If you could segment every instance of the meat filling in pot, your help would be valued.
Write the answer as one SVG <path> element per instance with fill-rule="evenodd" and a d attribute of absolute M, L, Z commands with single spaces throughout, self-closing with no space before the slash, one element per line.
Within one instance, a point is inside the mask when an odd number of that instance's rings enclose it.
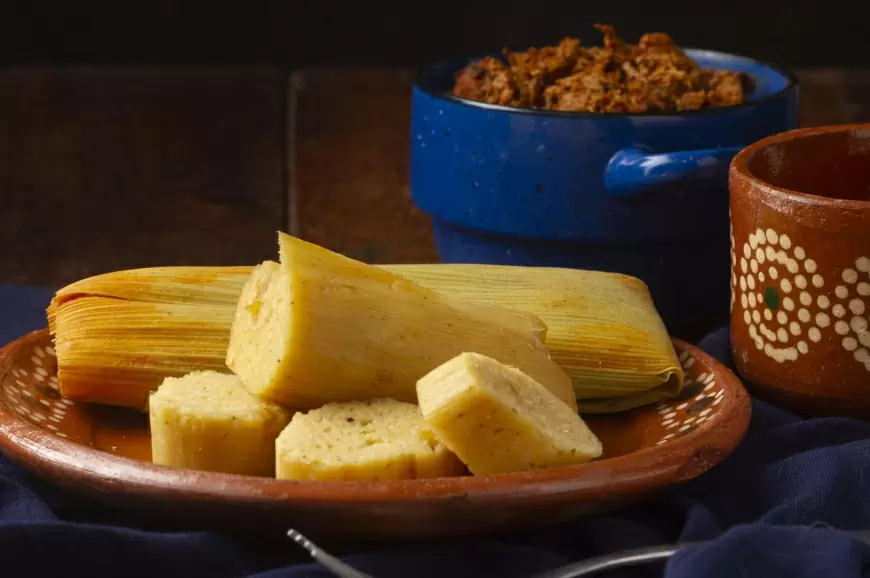
<path fill-rule="evenodd" d="M 612 26 L 599 24 L 595 27 L 604 34 L 603 47 L 582 47 L 579 38 L 565 38 L 558 45 L 529 49 L 524 52 L 503 51 L 504 60 L 490 57 L 474 62 L 457 73 L 453 92 L 455 96 L 496 104 L 525 108 L 598 113 L 635 113 L 689 111 L 744 103 L 751 88 L 749 76 L 739 72 L 703 68 L 684 53 L 666 33 L 645 33 L 636 44 L 629 44 L 620 39 Z"/>

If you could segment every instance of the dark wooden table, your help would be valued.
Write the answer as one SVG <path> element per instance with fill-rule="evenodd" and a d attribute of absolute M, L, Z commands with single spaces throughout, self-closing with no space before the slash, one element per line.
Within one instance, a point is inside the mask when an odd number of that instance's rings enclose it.
<path fill-rule="evenodd" d="M 289 78 L 276 69 L 186 69 L 26 68 L 0 71 L 0 240 L 5 248 L 0 263 L 0 283 L 22 283 L 58 286 L 88 275 L 121 268 L 167 264 L 245 264 L 275 257 L 275 231 L 281 228 L 358 258 L 374 262 L 437 261 L 427 219 L 412 207 L 408 192 L 409 72 L 400 70 L 309 70 L 296 72 Z M 799 72 L 803 86 L 801 115 L 804 126 L 870 121 L 870 72 L 811 70 Z"/>

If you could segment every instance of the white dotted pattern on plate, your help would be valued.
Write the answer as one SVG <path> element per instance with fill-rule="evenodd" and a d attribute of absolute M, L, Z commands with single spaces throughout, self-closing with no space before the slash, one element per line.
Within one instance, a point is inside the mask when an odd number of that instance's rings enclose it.
<path fill-rule="evenodd" d="M 30 357 L 31 370 L 24 367 L 13 367 L 2 388 L 6 403 L 22 417 L 51 431 L 62 438 L 67 436 L 58 430 L 58 426 L 65 418 L 68 408 L 74 405 L 73 401 L 61 397 L 55 373 L 56 364 L 55 351 L 49 346 L 45 347 L 37 345 L 33 347 Z M 696 367 L 693 371 L 696 360 L 690 353 L 684 351 L 679 355 L 679 360 L 686 373 L 686 381 L 681 395 L 677 399 L 655 404 L 666 432 L 656 445 L 662 445 L 673 439 L 689 433 L 704 423 L 712 419 L 724 397 L 725 391 L 717 385 L 713 374 L 705 372 L 695 375 Z M 29 389 L 23 378 L 30 376 L 30 370 L 33 377 L 33 390 Z"/>
<path fill-rule="evenodd" d="M 59 430 L 59 425 L 65 418 L 68 408 L 74 405 L 73 401 L 60 397 L 55 369 L 56 365 L 55 351 L 51 346 L 35 345 L 30 352 L 28 368 L 20 365 L 12 368 L 2 388 L 6 403 L 18 414 L 33 423 L 45 428 L 60 437 L 68 437 Z M 28 377 L 32 378 L 32 388 L 24 380 Z M 26 354 L 22 359 L 27 359 Z"/>
<path fill-rule="evenodd" d="M 705 372 L 696 375 L 692 368 L 697 360 L 685 351 L 680 354 L 679 359 L 686 373 L 686 380 L 681 395 L 676 399 L 656 404 L 656 410 L 661 417 L 665 432 L 655 445 L 661 445 L 689 433 L 714 417 L 726 392 L 716 383 L 714 374 Z"/>

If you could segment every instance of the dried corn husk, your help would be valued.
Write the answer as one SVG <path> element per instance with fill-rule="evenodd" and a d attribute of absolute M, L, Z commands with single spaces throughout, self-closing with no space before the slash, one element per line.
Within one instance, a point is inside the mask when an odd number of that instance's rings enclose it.
<path fill-rule="evenodd" d="M 71 399 L 139 408 L 146 406 L 149 393 L 158 387 L 166 376 L 181 376 L 193 370 L 211 370 L 228 372 L 224 362 L 235 305 L 242 285 L 250 272 L 250 267 L 169 267 L 114 272 L 78 281 L 58 291 L 48 308 L 49 329 L 54 336 L 58 365 L 58 382 L 62 393 Z"/>
<path fill-rule="evenodd" d="M 170 267 L 115 272 L 79 281 L 59 291 L 49 308 L 49 326 L 61 346 L 57 348 L 61 387 L 66 395 L 86 401 L 101 401 L 142 407 L 148 391 L 157 387 L 164 376 L 200 369 L 225 369 L 224 362 L 235 305 L 253 267 Z M 431 265 L 384 265 L 385 269 L 432 290 L 472 303 L 506 307 L 534 314 L 547 324 L 546 341 L 553 358 L 570 376 L 583 412 L 608 412 L 619 411 L 674 396 L 682 387 L 683 373 L 670 340 L 644 283 L 631 277 L 607 273 L 552 268 L 439 264 Z M 137 308 L 140 303 L 156 305 L 149 320 L 118 322 L 124 307 Z M 177 342 L 188 340 L 185 325 L 209 329 L 202 333 L 208 341 L 190 349 Z M 102 335 L 111 328 L 115 340 L 125 340 L 120 346 L 107 350 Z M 116 311 L 90 299 L 99 296 L 116 300 Z M 143 324 L 164 336 L 162 343 L 150 337 Z M 102 387 L 118 390 L 110 393 L 100 393 Z M 515 323 L 526 323 L 519 316 Z M 72 306 L 82 299 L 87 303 Z"/>

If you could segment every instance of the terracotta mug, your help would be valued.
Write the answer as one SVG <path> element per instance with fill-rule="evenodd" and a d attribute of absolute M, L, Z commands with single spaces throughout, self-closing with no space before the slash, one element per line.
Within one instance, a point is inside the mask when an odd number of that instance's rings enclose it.
<path fill-rule="evenodd" d="M 795 130 L 766 138 L 742 150 L 733 160 L 729 175 L 732 247 L 732 295 L 731 314 L 732 348 L 737 369 L 755 394 L 804 415 L 845 415 L 870 418 L 870 124 Z"/>

